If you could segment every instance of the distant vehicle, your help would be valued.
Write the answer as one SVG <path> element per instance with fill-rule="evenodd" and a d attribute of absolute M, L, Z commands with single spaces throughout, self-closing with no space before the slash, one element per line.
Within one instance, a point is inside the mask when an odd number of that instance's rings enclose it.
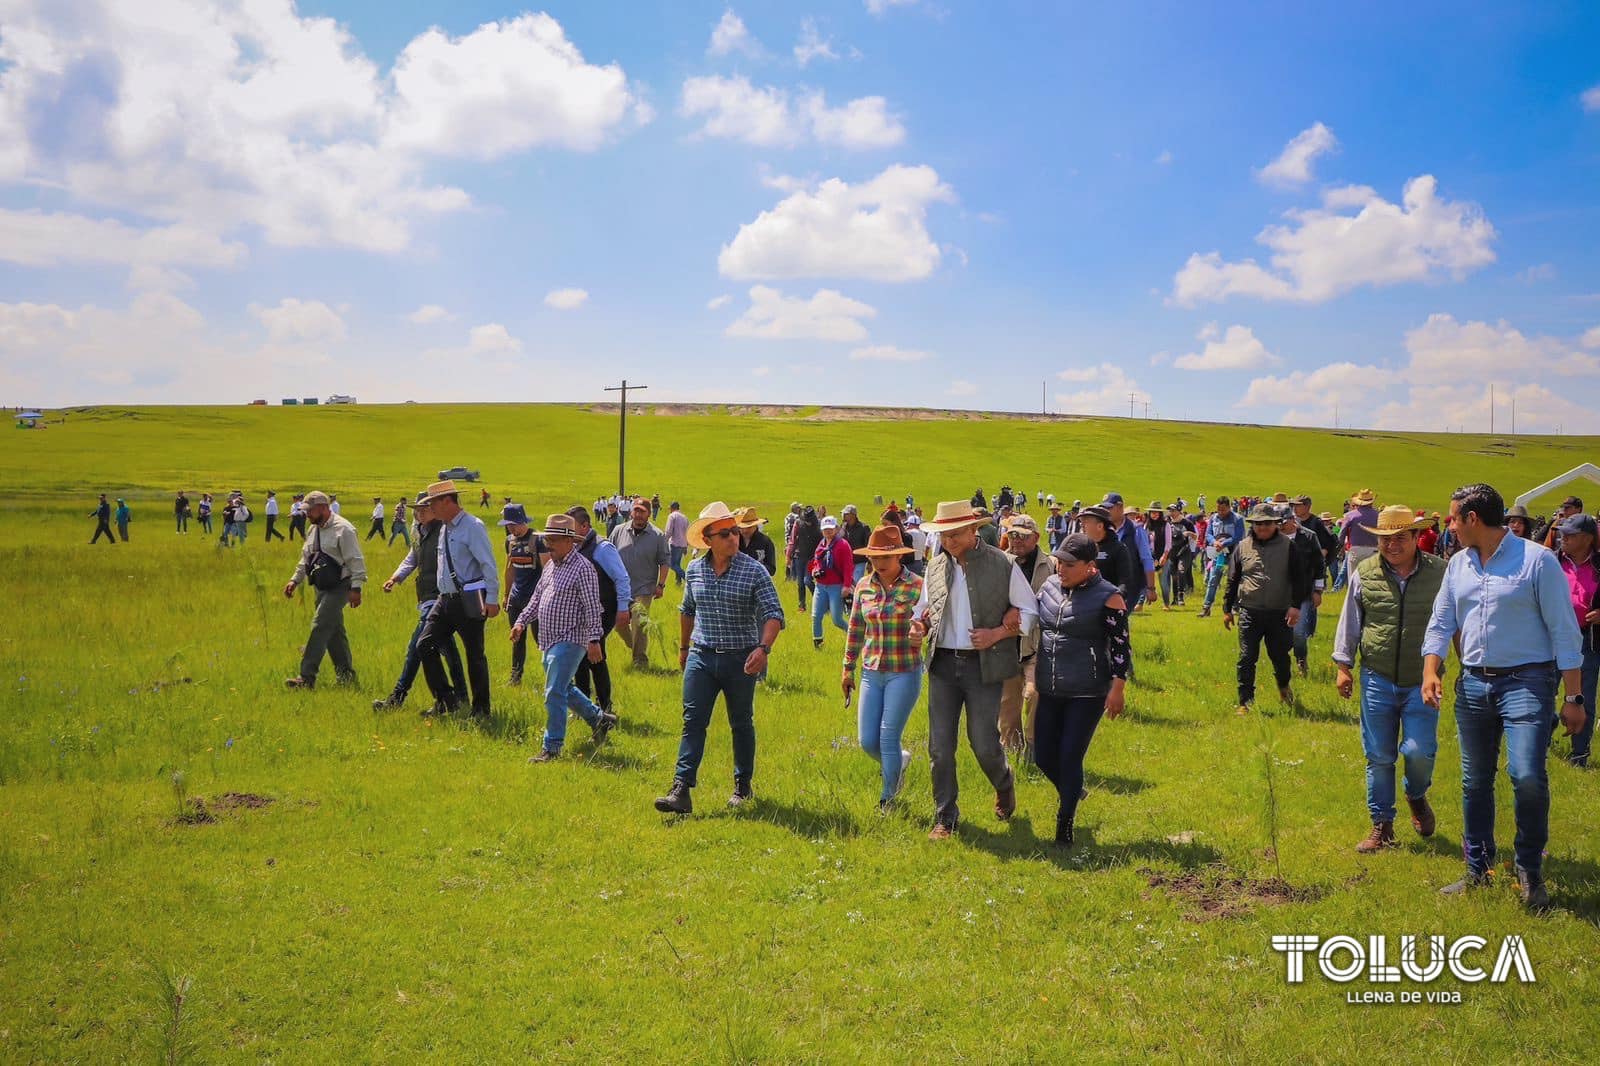
<path fill-rule="evenodd" d="M 301 406 L 314 406 L 319 405 L 320 400 L 316 397 L 304 397 L 301 402 Z"/>
<path fill-rule="evenodd" d="M 480 472 L 476 470 L 471 470 L 463 466 L 457 466 L 439 471 L 438 476 L 439 480 L 464 480 L 468 482 L 476 482 L 480 476 Z"/>
<path fill-rule="evenodd" d="M 357 399 L 354 395 L 338 394 L 333 394 L 328 397 L 327 404 L 357 404 Z"/>
<path fill-rule="evenodd" d="M 295 398 L 282 398 L 280 402 L 282 406 L 294 406 L 299 405 L 299 400 Z"/>
<path fill-rule="evenodd" d="M 250 406 L 266 406 L 268 402 L 264 399 L 257 399 L 250 401 Z"/>

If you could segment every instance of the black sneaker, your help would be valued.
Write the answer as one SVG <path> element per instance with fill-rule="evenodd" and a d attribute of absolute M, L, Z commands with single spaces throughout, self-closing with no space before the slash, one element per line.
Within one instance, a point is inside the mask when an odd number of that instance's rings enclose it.
<path fill-rule="evenodd" d="M 604 744 L 610 731 L 618 724 L 618 715 L 608 711 L 602 711 L 593 728 L 593 738 L 594 746 L 598 747 Z"/>
<path fill-rule="evenodd" d="M 1443 887 L 1439 890 L 1441 894 L 1450 895 L 1461 895 L 1469 891 L 1486 886 L 1491 882 L 1488 873 L 1474 873 L 1469 869 L 1461 879 Z"/>
<path fill-rule="evenodd" d="M 1520 892 L 1524 904 L 1531 910 L 1544 910 L 1550 908 L 1551 902 L 1540 871 L 1529 871 L 1519 865 L 1516 869 Z"/>
<path fill-rule="evenodd" d="M 813 638 L 813 644 L 815 649 L 822 649 L 824 641 L 823 638 Z"/>
<path fill-rule="evenodd" d="M 727 803 L 730 808 L 737 808 L 753 800 L 753 792 L 748 778 L 736 778 L 733 791 Z"/>
<path fill-rule="evenodd" d="M 523 673 L 521 670 L 513 670 L 510 674 L 508 681 L 509 685 L 514 687 L 522 685 Z"/>
<path fill-rule="evenodd" d="M 667 794 L 654 800 L 654 807 L 660 812 L 665 813 L 688 814 L 692 812 L 691 788 L 680 778 L 676 778 Z"/>
<path fill-rule="evenodd" d="M 372 706 L 374 711 L 383 711 L 398 708 L 402 706 L 405 699 L 405 695 L 397 693 L 391 693 L 389 696 L 379 699 L 373 701 Z"/>
<path fill-rule="evenodd" d="M 1074 841 L 1074 828 L 1073 819 L 1066 815 L 1066 811 L 1058 809 L 1054 842 L 1058 846 L 1064 848 L 1072 848 Z"/>

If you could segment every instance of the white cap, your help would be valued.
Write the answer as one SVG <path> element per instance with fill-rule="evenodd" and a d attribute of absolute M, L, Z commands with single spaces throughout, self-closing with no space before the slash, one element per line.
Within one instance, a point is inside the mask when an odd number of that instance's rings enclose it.
<path fill-rule="evenodd" d="M 828 529 L 836 529 L 838 525 L 837 519 L 832 515 L 824 517 L 821 521 L 821 528 L 825 530 Z"/>

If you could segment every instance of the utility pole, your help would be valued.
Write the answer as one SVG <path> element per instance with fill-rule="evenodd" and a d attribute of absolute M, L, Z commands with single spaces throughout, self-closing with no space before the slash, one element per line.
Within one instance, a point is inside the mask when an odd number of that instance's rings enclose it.
<path fill-rule="evenodd" d="M 1515 395 L 1513 394 L 1511 401 L 1511 435 L 1516 436 L 1516 410 Z"/>
<path fill-rule="evenodd" d="M 1150 401 L 1147 399 L 1143 401 L 1144 411 L 1144 417 L 1149 420 L 1150 414 Z"/>
<path fill-rule="evenodd" d="M 1041 415 L 1048 415 L 1048 409 L 1046 399 L 1046 395 L 1047 381 L 1041 381 Z"/>
<path fill-rule="evenodd" d="M 1490 395 L 1490 434 L 1493 435 L 1495 431 L 1495 389 L 1492 382 L 1489 387 Z"/>
<path fill-rule="evenodd" d="M 1130 411 L 1129 415 L 1130 419 L 1135 418 L 1135 407 L 1137 396 L 1137 392 L 1130 392 L 1129 396 L 1130 406 Z"/>
<path fill-rule="evenodd" d="M 619 391 L 621 396 L 619 434 L 619 481 L 618 496 L 626 495 L 625 466 L 627 399 L 629 390 L 637 391 L 648 389 L 647 385 L 630 385 L 624 378 L 620 385 L 615 387 L 605 387 L 604 391 Z"/>

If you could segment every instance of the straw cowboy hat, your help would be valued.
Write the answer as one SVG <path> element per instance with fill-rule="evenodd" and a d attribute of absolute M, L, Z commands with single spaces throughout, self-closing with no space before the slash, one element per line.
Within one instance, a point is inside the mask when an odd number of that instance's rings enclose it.
<path fill-rule="evenodd" d="M 974 508 L 969 501 L 945 501 L 938 504 L 933 519 L 923 523 L 923 528 L 928 531 L 942 533 L 989 523 L 991 518 L 979 509 Z"/>
<path fill-rule="evenodd" d="M 718 522 L 731 521 L 738 526 L 742 512 L 734 512 L 722 501 L 713 501 L 702 510 L 698 519 L 689 526 L 686 536 L 690 546 L 708 551 L 710 547 L 704 536 L 705 529 Z"/>
<path fill-rule="evenodd" d="M 458 489 L 453 480 L 444 480 L 430 484 L 426 492 L 426 499 L 417 502 L 431 502 L 446 495 L 458 495 Z"/>
<path fill-rule="evenodd" d="M 1375 502 L 1375 495 L 1370 488 L 1366 488 L 1359 491 L 1356 495 L 1352 497 L 1352 503 L 1358 506 L 1368 506 Z"/>
<path fill-rule="evenodd" d="M 767 520 L 759 517 L 757 509 L 753 505 L 738 509 L 735 513 L 736 520 L 739 528 L 747 530 L 757 528 L 766 524 Z"/>
<path fill-rule="evenodd" d="M 545 528 L 539 534 L 544 538 L 555 537 L 565 537 L 577 539 L 579 536 L 575 519 L 565 513 L 548 514 Z"/>
<path fill-rule="evenodd" d="M 873 530 L 865 547 L 855 552 L 856 556 L 879 557 L 910 554 L 914 550 L 904 543 L 899 526 L 888 523 Z"/>
<path fill-rule="evenodd" d="M 1360 525 L 1361 529 L 1381 537 L 1420 529 L 1430 521 L 1424 516 L 1403 505 L 1392 505 L 1382 509 L 1379 514 L 1377 526 Z"/>

